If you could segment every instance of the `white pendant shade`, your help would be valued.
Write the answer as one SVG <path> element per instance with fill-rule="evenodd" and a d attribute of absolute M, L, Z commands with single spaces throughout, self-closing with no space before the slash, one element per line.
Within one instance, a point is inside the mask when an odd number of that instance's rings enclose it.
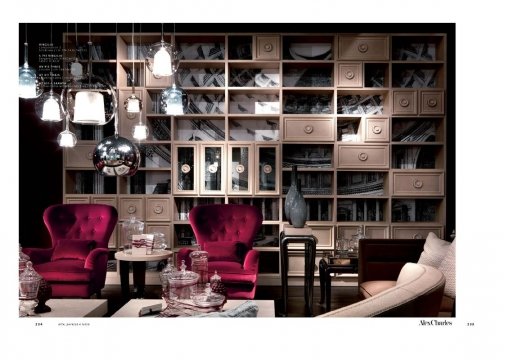
<path fill-rule="evenodd" d="M 105 121 L 104 98 L 102 94 L 98 92 L 88 91 L 81 91 L 76 94 L 74 113 L 74 117 L 73 121 L 77 123 L 98 124 L 103 124 Z"/>
<path fill-rule="evenodd" d="M 141 110 L 141 104 L 139 99 L 135 97 L 130 97 L 129 99 L 128 97 L 126 108 L 127 112 L 132 113 L 139 113 Z"/>
<path fill-rule="evenodd" d="M 55 97 L 50 97 L 44 102 L 43 106 L 42 115 L 41 119 L 45 121 L 60 121 L 62 120 L 60 116 L 60 107 L 58 101 Z"/>
<path fill-rule="evenodd" d="M 71 64 L 70 71 L 71 75 L 76 78 L 83 76 L 83 66 L 77 60 Z"/>
<path fill-rule="evenodd" d="M 154 56 L 153 69 L 152 71 L 154 76 L 169 76 L 173 74 L 172 64 L 172 60 L 171 56 L 165 47 L 161 47 Z"/>
<path fill-rule="evenodd" d="M 176 103 L 171 102 L 168 100 L 166 109 L 166 113 L 172 115 L 182 115 L 184 114 L 183 107 L 181 101 L 180 103 L 174 102 Z"/>
<path fill-rule="evenodd" d="M 170 115 L 183 115 L 187 110 L 188 102 L 188 98 L 186 93 L 182 89 L 177 87 L 174 83 L 172 86 L 163 90 L 161 98 L 161 106 L 163 113 Z"/>
<path fill-rule="evenodd" d="M 133 127 L 133 129 L 132 134 L 133 138 L 139 141 L 146 140 L 148 136 L 148 129 L 146 125 L 142 124 L 138 124 Z"/>
<path fill-rule="evenodd" d="M 60 133 L 57 140 L 60 147 L 73 147 L 76 145 L 77 141 L 76 136 L 71 132 L 67 130 L 64 130 L 64 131 Z"/>
<path fill-rule="evenodd" d="M 30 67 L 26 65 L 20 68 L 19 73 L 19 97 L 27 99 L 36 98 L 37 96 L 37 80 L 35 71 Z"/>

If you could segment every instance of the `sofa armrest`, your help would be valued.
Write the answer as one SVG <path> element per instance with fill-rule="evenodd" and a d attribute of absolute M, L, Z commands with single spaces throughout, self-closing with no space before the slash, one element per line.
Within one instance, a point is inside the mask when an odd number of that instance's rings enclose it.
<path fill-rule="evenodd" d="M 359 242 L 359 261 L 358 280 L 359 284 L 367 281 L 380 280 L 396 280 L 403 266 L 408 262 L 417 262 L 423 249 L 425 239 L 361 239 Z"/>
<path fill-rule="evenodd" d="M 254 249 L 250 249 L 247 253 L 244 260 L 243 268 L 246 270 L 251 271 L 256 274 L 258 273 L 259 259 L 259 251 Z"/>
<path fill-rule="evenodd" d="M 48 262 L 50 261 L 54 250 L 54 248 L 23 248 L 22 251 L 25 254 L 29 256 L 30 260 L 34 265 L 37 264 Z"/>

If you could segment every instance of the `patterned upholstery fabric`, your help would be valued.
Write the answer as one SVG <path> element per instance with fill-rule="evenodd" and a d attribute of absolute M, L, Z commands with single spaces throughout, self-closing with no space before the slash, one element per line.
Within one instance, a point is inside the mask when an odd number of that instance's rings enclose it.
<path fill-rule="evenodd" d="M 108 256 L 108 242 L 118 220 L 117 210 L 112 206 L 100 204 L 57 204 L 47 208 L 42 216 L 52 239 L 52 247 L 48 249 L 32 248 L 24 248 L 23 252 L 27 254 L 34 264 L 34 269 L 52 286 L 52 296 L 56 298 L 68 298 L 72 297 L 87 298 L 95 293 L 99 294 L 105 284 Z"/>

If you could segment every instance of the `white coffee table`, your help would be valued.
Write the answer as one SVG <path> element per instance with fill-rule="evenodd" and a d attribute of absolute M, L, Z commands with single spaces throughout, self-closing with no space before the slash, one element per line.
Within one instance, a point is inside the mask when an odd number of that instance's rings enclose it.
<path fill-rule="evenodd" d="M 166 306 L 166 302 L 162 299 L 132 299 L 116 312 L 111 317 L 138 317 L 138 313 L 141 308 L 147 306 L 158 304 L 162 304 L 164 310 Z M 274 300 L 254 300 L 259 308 L 257 317 L 275 317 Z M 236 307 L 248 300 L 227 300 L 226 304 L 224 305 L 223 310 L 231 309 Z"/>
<path fill-rule="evenodd" d="M 133 266 L 133 283 L 137 297 L 142 298 L 144 294 L 146 266 L 146 262 L 154 261 L 167 260 L 173 253 L 172 251 L 165 250 L 155 251 L 151 254 L 127 254 L 122 251 L 115 252 L 115 259 L 119 260 L 121 289 L 123 298 L 130 299 L 129 280 L 129 263 L 131 262 Z"/>
<path fill-rule="evenodd" d="M 41 317 L 60 317 L 64 318 L 69 317 L 102 317 L 108 313 L 107 299 L 49 299 L 46 303 L 51 309 L 51 311 L 46 313 L 38 314 Z"/>

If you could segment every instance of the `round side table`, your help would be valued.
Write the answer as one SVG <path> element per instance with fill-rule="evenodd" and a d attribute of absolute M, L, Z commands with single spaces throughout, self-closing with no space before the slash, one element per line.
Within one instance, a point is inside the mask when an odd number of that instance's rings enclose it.
<path fill-rule="evenodd" d="M 129 263 L 131 262 L 133 266 L 133 282 L 136 298 L 143 298 L 144 294 L 146 265 L 146 262 L 154 261 L 167 260 L 174 252 L 167 250 L 160 250 L 162 251 L 154 252 L 150 255 L 140 254 L 127 254 L 122 251 L 115 252 L 115 259 L 119 260 L 120 272 L 120 277 L 122 296 L 126 299 L 130 299 L 129 278 Z"/>

